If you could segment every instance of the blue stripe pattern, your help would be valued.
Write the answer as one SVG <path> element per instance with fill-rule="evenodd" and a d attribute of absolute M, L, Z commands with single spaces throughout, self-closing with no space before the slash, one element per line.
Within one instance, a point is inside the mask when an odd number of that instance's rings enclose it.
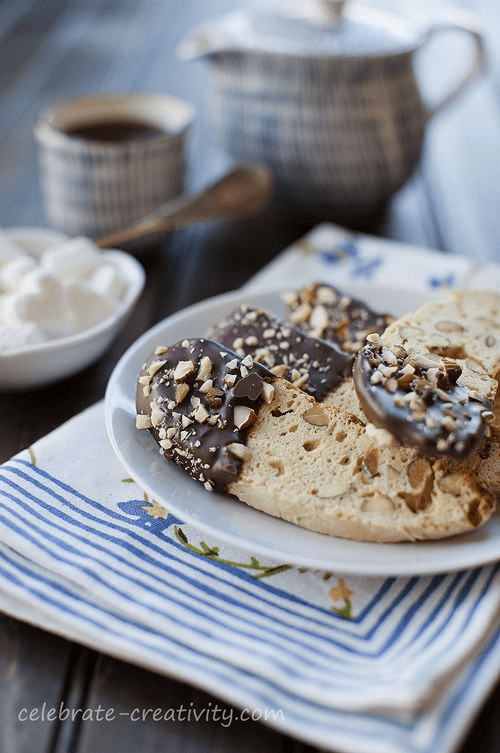
<path fill-rule="evenodd" d="M 328 749 L 341 744 L 346 751 L 448 751 L 474 709 L 473 693 L 476 686 L 484 686 L 500 656 L 496 630 L 473 663 L 466 661 L 482 633 L 473 627 L 496 615 L 499 566 L 425 578 L 381 579 L 351 621 L 272 581 L 254 578 L 247 570 L 208 559 L 182 546 L 169 528 L 141 528 L 116 505 L 107 507 L 21 458 L 15 458 L 0 469 L 0 518 L 1 544 L 0 585 L 8 612 L 10 602 L 37 614 L 38 624 L 105 651 L 184 678 L 234 704 L 259 709 L 281 709 L 282 715 L 267 723 Z M 449 672 L 462 672 L 462 683 L 452 686 L 440 704 L 433 704 L 429 689 Z M 418 700 L 413 710 L 407 708 L 410 696 Z"/>

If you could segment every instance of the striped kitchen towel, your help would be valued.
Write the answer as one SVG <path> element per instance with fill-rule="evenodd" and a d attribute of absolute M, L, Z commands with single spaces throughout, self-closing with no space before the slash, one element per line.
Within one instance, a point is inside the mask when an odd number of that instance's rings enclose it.
<path fill-rule="evenodd" d="M 497 563 L 428 576 L 375 577 L 301 567 L 223 542 L 173 515 L 165 504 L 149 497 L 126 473 L 116 457 L 106 432 L 103 403 L 96 404 L 0 467 L 0 592 L 3 611 L 109 654 L 188 681 L 220 697 L 235 710 L 249 709 L 252 717 L 307 742 L 345 753 L 449 753 L 455 749 L 499 675 L 500 644 L 497 626 L 500 607 L 500 573 Z M 321 228 L 279 258 L 250 285 L 264 287 L 275 273 L 295 284 L 313 274 L 340 285 L 361 265 L 370 266 L 378 284 L 389 282 L 382 269 L 399 263 L 392 243 L 351 236 L 330 226 Z M 461 259 L 406 248 L 406 254 L 421 254 L 429 263 L 418 268 L 425 285 L 452 284 L 484 273 Z"/>

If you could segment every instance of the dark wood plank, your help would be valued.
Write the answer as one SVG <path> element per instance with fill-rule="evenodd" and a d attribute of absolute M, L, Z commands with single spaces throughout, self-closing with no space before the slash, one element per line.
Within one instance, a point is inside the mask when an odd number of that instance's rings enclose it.
<path fill-rule="evenodd" d="M 497 753 L 499 748 L 500 734 L 500 684 L 495 688 L 485 704 L 473 726 L 457 753 Z"/>
<path fill-rule="evenodd" d="M 65 694 L 65 679 L 71 656 L 72 643 L 0 614 L 0 675 L 2 686 L 0 697 L 0 750 L 4 753 L 39 753 L 50 750 L 54 733 L 54 724 L 43 719 L 44 710 L 58 707 Z"/>
<path fill-rule="evenodd" d="M 227 753 L 234 751 L 241 753 L 253 753 L 257 750 L 267 753 L 284 753 L 288 750 L 279 733 L 257 722 L 238 720 L 239 710 L 183 683 L 148 672 L 122 662 L 102 657 L 97 664 L 92 686 L 86 699 L 87 708 L 108 710 L 114 721 L 107 722 L 92 721 L 82 725 L 78 753 L 110 753 L 116 750 L 117 738 L 126 741 L 126 750 L 133 751 L 174 750 L 180 753 Z M 199 719 L 195 722 L 195 712 Z"/>

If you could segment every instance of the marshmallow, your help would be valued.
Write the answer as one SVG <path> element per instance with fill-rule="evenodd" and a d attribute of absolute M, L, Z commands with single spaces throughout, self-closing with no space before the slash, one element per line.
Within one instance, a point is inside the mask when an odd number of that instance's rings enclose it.
<path fill-rule="evenodd" d="M 36 253 L 32 255 L 0 230 L 0 353 L 33 343 L 67 336 L 95 326 L 113 313 L 126 290 L 126 283 L 113 261 L 107 260 L 91 240 L 80 237 L 57 243 L 40 254 Z"/>
<path fill-rule="evenodd" d="M 37 263 L 34 258 L 26 254 L 20 253 L 18 256 L 6 262 L 0 269 L 0 290 L 15 290 L 21 286 L 26 275 L 36 269 Z"/>
<path fill-rule="evenodd" d="M 119 301 L 125 292 L 125 284 L 115 265 L 111 263 L 104 263 L 99 266 L 97 270 L 93 273 L 88 282 L 89 287 L 96 293 L 111 301 Z"/>
<path fill-rule="evenodd" d="M 0 324 L 0 352 L 4 352 L 12 350 L 28 345 L 46 341 L 47 337 L 41 328 L 33 322 L 28 323 L 6 324 Z"/>
<path fill-rule="evenodd" d="M 61 276 L 66 276 L 84 279 L 97 270 L 102 261 L 100 252 L 92 241 L 83 237 L 76 237 L 52 248 L 43 253 L 40 259 L 41 267 L 46 271 Z"/>
<path fill-rule="evenodd" d="M 114 307 L 112 303 L 96 293 L 86 285 L 78 282 L 64 282 L 63 285 L 66 316 L 69 322 L 70 326 L 72 332 L 78 332 L 91 327 L 100 322 L 113 313 Z"/>
<path fill-rule="evenodd" d="M 56 276 L 37 270 L 28 274 L 24 280 L 19 290 L 5 295 L 2 308 L 3 318 L 6 323 L 21 323 L 36 322 L 50 338 L 66 336 L 71 333 L 71 323 L 67 315 L 62 284 Z"/>
<path fill-rule="evenodd" d="M 1 228 L 0 230 L 0 265 L 1 265 L 15 258 L 23 253 L 23 251 L 21 247 L 11 239 L 8 236 Z"/>

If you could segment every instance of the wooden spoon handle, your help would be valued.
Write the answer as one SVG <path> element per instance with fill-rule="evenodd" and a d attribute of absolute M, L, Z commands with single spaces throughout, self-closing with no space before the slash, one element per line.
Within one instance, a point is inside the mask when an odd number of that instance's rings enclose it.
<path fill-rule="evenodd" d="M 236 168 L 199 193 L 175 198 L 160 207 L 153 213 L 143 218 L 129 227 L 110 234 L 96 241 L 96 245 L 100 248 L 118 247 L 136 241 L 141 241 L 200 221 L 239 216 L 246 216 L 256 213 L 266 205 L 272 193 L 272 179 L 268 169 L 258 166 L 242 166 Z"/>

